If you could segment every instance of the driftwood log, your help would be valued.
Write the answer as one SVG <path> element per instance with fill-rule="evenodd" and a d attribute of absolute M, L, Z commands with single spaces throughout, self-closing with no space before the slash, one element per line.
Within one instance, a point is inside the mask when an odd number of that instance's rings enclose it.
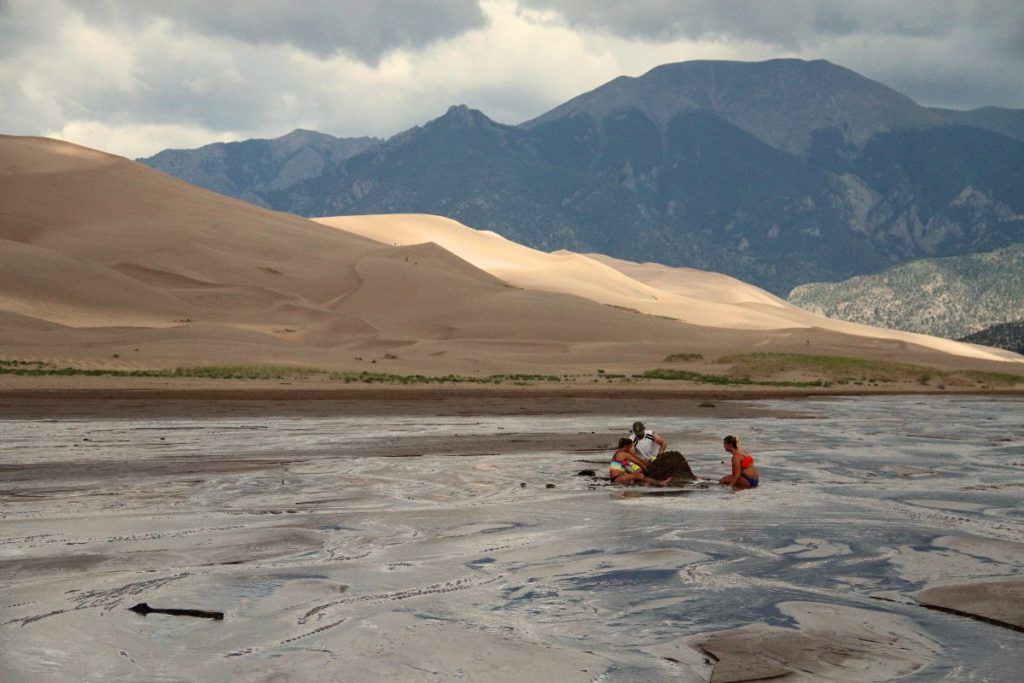
<path fill-rule="evenodd" d="M 151 613 L 156 613 L 180 616 L 187 616 L 205 618 L 216 620 L 223 620 L 224 616 L 223 612 L 188 609 L 162 608 L 155 608 L 151 607 L 146 603 L 140 603 L 128 609 L 144 616 Z"/>

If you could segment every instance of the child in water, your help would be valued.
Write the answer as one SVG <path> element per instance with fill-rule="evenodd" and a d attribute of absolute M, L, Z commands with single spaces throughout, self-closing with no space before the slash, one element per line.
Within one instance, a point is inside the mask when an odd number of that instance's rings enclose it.
<path fill-rule="evenodd" d="M 667 485 L 671 479 L 655 480 L 648 477 L 642 471 L 649 463 L 635 454 L 632 440 L 626 436 L 619 440 L 618 447 L 610 463 L 610 477 L 613 484 L 629 484 L 638 483 L 661 486 Z"/>
<path fill-rule="evenodd" d="M 723 442 L 725 450 L 731 454 L 731 474 L 725 476 L 720 479 L 720 484 L 730 486 L 735 489 L 757 488 L 759 481 L 759 472 L 755 466 L 752 456 L 740 449 L 738 437 L 730 435 L 724 438 Z"/>

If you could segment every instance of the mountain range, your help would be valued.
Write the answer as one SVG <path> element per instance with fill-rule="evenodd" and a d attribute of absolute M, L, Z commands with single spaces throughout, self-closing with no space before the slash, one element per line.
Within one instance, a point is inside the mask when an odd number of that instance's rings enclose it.
<path fill-rule="evenodd" d="M 787 297 L 790 303 L 820 315 L 864 324 L 954 338 L 961 338 L 990 326 L 1024 318 L 1024 243 L 997 250 L 961 256 L 918 260 L 876 274 L 857 276 L 841 282 L 808 283 L 797 287 Z"/>
<path fill-rule="evenodd" d="M 353 138 L 338 138 L 313 131 L 297 129 L 288 134 L 272 140 L 253 139 L 240 142 L 209 144 L 198 150 L 165 150 L 145 162 L 164 172 L 218 193 L 238 198 L 260 206 L 269 207 L 263 196 L 287 189 L 303 181 L 318 177 L 330 166 L 381 143 L 380 139 L 371 137 Z"/>
<path fill-rule="evenodd" d="M 839 280 L 921 258 L 974 253 L 1024 241 L 1024 111 L 989 107 L 967 112 L 924 107 L 888 87 L 829 62 L 782 59 L 756 63 L 701 61 L 662 65 L 639 77 L 621 77 L 518 126 L 503 125 L 466 106 L 455 106 L 439 118 L 384 140 L 329 138 L 299 131 L 275 140 L 210 145 L 196 150 L 165 151 L 142 162 L 188 181 L 271 208 L 306 216 L 407 212 L 440 214 L 543 250 L 569 249 L 725 272 L 784 296 L 799 283 Z"/>

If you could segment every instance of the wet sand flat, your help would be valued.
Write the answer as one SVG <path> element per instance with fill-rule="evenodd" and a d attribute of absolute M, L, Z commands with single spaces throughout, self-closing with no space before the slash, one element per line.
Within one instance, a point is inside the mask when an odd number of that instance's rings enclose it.
<path fill-rule="evenodd" d="M 931 587 L 920 593 L 917 598 L 922 605 L 956 614 L 967 616 L 998 625 L 1024 632 L 1024 579 L 1018 576 L 1006 580 L 956 584 Z"/>
<path fill-rule="evenodd" d="M 250 416 L 255 417 L 289 416 L 300 417 L 416 415 L 431 416 L 488 415 L 579 415 L 612 414 L 663 416 L 701 416 L 744 417 L 778 415 L 795 416 L 793 407 L 782 411 L 745 400 L 784 395 L 779 392 L 719 391 L 684 391 L 646 386 L 560 388 L 552 385 L 479 387 L 424 386 L 409 388 L 366 385 L 354 388 L 298 382 L 294 386 L 265 381 L 207 381 L 191 379 L 164 382 L 122 381 L 110 378 L 85 378 L 69 388 L 66 382 L 45 383 L 45 378 L 6 378 L 0 377 L 0 418 L 52 419 L 126 417 L 145 418 Z"/>
<path fill-rule="evenodd" d="M 1023 403 L 1014 398 L 872 397 L 755 401 L 703 410 L 695 399 L 676 415 L 652 401 L 646 413 L 627 413 L 615 401 L 577 405 L 560 413 L 509 397 L 452 404 L 436 393 L 428 406 L 407 395 L 382 396 L 378 413 L 313 400 L 305 409 L 254 411 L 227 404 L 209 411 L 148 405 L 149 398 L 94 398 L 53 412 L 47 396 L 7 402 L 0 423 L 0 680 L 21 681 L 85 679 L 172 680 L 566 680 L 744 680 L 774 676 L 835 680 L 888 680 L 902 675 L 1007 680 L 1018 670 L 1021 632 L 921 605 L 929 587 L 1004 582 L 1024 569 L 1021 485 L 1006 472 L 1024 472 Z M 723 434 L 737 433 L 757 459 L 764 485 L 752 492 L 732 493 L 713 486 L 663 490 L 616 488 L 576 472 L 602 467 L 612 443 L 639 416 L 688 456 L 696 474 L 711 479 L 724 474 L 720 443 Z M 128 611 L 142 601 L 155 608 L 222 611 L 224 620 Z"/>

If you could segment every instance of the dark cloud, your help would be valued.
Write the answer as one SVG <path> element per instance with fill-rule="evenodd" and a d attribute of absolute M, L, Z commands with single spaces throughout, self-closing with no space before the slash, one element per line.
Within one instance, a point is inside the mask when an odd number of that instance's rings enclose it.
<path fill-rule="evenodd" d="M 555 12 L 558 21 L 577 30 L 646 42 L 693 41 L 715 41 L 731 46 L 740 59 L 746 50 L 752 60 L 772 56 L 792 56 L 829 59 L 901 91 L 922 103 L 969 109 L 989 104 L 1013 107 L 1024 107 L 1024 3 L 1019 0 L 932 0 L 928 2 L 893 2 L 886 0 L 791 0 L 772 2 L 729 0 L 634 0 L 628 4 L 612 0 L 518 0 L 522 8 Z"/>
<path fill-rule="evenodd" d="M 427 99 L 401 77 L 392 78 L 389 88 L 374 84 L 374 63 L 393 50 L 415 55 L 416 50 L 488 23 L 476 0 L 439 0 L 431 3 L 394 0 L 323 2 L 264 0 L 0 0 L 0 82 L 5 84 L 5 105 L 0 111 L 0 132 L 20 134 L 48 134 L 71 124 L 109 129 L 160 126 L 247 135 L 267 131 L 281 133 L 300 125 L 356 135 L 390 133 L 423 119 L 412 103 Z M 343 53 L 353 61 L 325 59 Z"/>
<path fill-rule="evenodd" d="M 161 19 L 168 20 L 188 30 L 211 36 L 227 37 L 251 44 L 287 44 L 321 57 L 342 53 L 373 65 L 389 51 L 404 48 L 420 48 L 435 41 L 452 37 L 485 24 L 485 17 L 476 0 L 434 0 L 427 2 L 400 0 L 329 0 L 284 2 L 279 0 L 79 0 L 74 5 L 93 21 L 116 22 L 137 26 Z"/>
<path fill-rule="evenodd" d="M 466 102 L 499 122 L 520 122 L 623 73 L 636 75 L 659 64 L 704 56 L 756 60 L 783 56 L 828 59 L 907 94 L 923 104 L 963 108 L 993 105 L 1024 108 L 1024 2 L 932 2 L 896 3 L 793 0 L 736 2 L 724 0 L 634 0 L 630 3 L 603 0 L 372 0 L 328 2 L 257 0 L 0 0 L 0 83 L 4 83 L 4 105 L 0 110 L 0 133 L 76 135 L 82 143 L 111 144 L 107 149 L 143 155 L 217 134 L 230 138 L 277 135 L 299 126 L 342 135 L 388 135 L 443 113 L 450 103 Z M 115 139 L 121 130 L 129 144 Z"/>
<path fill-rule="evenodd" d="M 625 37 L 654 40 L 701 39 L 751 40 L 787 48 L 817 44 L 822 38 L 859 34 L 879 35 L 942 36 L 967 23 L 988 29 L 1000 24 L 1024 22 L 1024 3 L 1014 0 L 966 2 L 959 0 L 933 0 L 929 2 L 892 2 L 888 0 L 791 0 L 784 2 L 757 2 L 750 0 L 638 0 L 625 4 L 616 0 L 519 0 L 522 7 L 555 11 L 571 26 L 604 32 Z"/>

